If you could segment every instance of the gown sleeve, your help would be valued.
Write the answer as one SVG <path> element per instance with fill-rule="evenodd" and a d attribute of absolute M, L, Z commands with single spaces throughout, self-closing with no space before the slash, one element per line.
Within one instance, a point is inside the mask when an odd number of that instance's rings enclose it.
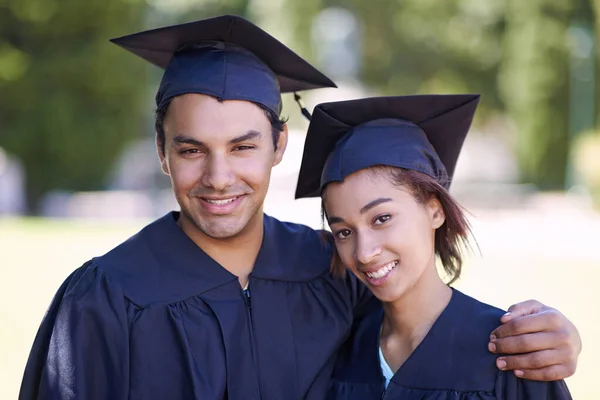
<path fill-rule="evenodd" d="M 125 299 L 120 289 L 115 285 L 97 268 L 88 263 L 71 274 L 57 292 L 42 322 L 35 339 L 27 363 L 18 400 L 53 399 L 119 400 L 128 398 L 129 374 L 128 326 Z"/>
<path fill-rule="evenodd" d="M 549 382 L 535 381 L 518 378 L 511 371 L 500 372 L 498 376 L 498 381 L 496 385 L 496 398 L 506 400 L 544 400 L 548 399 L 557 400 L 572 400 L 572 397 L 564 380 L 555 381 Z"/>

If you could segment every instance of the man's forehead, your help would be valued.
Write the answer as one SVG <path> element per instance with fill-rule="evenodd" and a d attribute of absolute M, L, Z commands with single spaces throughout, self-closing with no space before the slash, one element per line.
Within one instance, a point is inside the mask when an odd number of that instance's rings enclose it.
<path fill-rule="evenodd" d="M 195 94 L 189 94 L 175 98 L 169 107 L 167 114 L 166 122 L 177 125 L 219 126 L 221 129 L 230 130 L 238 130 L 241 128 L 259 130 L 268 127 L 270 123 L 267 112 L 258 105 L 248 101 L 230 100 L 222 101 L 210 96 Z"/>

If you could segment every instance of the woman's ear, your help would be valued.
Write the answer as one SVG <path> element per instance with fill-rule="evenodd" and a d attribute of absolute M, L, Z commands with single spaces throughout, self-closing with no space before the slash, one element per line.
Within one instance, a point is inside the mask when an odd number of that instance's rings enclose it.
<path fill-rule="evenodd" d="M 436 197 L 433 197 L 428 200 L 427 205 L 427 209 L 429 213 L 431 223 L 434 230 L 440 228 L 444 224 L 445 220 L 445 214 L 442 206 L 440 202 Z"/>

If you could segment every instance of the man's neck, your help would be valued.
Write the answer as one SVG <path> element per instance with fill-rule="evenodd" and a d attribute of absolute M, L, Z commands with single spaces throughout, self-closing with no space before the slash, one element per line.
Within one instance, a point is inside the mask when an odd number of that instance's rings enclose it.
<path fill-rule="evenodd" d="M 216 239 L 206 235 L 189 222 L 185 223 L 180 217 L 178 224 L 185 234 L 199 247 L 209 256 L 227 270 L 238 277 L 242 288 L 246 287 L 249 275 L 252 271 L 263 241 L 264 229 L 263 216 L 265 215 L 261 212 L 252 218 L 244 229 L 234 237 L 223 239 Z"/>

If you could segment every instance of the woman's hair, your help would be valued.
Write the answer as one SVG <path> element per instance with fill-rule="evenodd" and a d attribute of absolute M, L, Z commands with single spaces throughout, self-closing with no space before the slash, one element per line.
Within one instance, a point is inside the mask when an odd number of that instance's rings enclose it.
<path fill-rule="evenodd" d="M 419 204 L 424 205 L 432 198 L 436 198 L 441 204 L 445 217 L 445 222 L 435 231 L 435 253 L 440 260 L 444 270 L 450 279 L 448 285 L 454 282 L 459 278 L 462 267 L 462 249 L 469 248 L 469 239 L 472 235 L 470 225 L 462 208 L 446 189 L 433 178 L 421 172 L 395 167 L 378 166 L 369 168 L 369 172 L 376 176 L 383 177 L 389 180 L 393 185 L 408 189 L 413 197 Z M 332 273 L 336 276 L 343 276 L 345 269 L 334 246 L 334 255 L 331 266 Z M 321 210 L 323 227 L 325 227 L 326 212 L 323 201 Z M 326 233 L 328 241 L 333 242 L 333 238 L 331 234 Z"/>

